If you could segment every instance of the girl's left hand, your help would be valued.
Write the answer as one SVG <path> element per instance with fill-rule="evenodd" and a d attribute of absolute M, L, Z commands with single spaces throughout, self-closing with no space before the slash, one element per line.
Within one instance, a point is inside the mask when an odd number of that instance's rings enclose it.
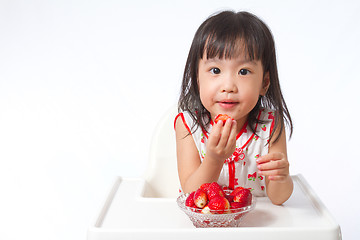
<path fill-rule="evenodd" d="M 269 180 L 273 181 L 277 181 L 281 182 L 286 180 L 289 175 L 289 163 L 284 153 L 278 152 L 273 152 L 275 153 L 270 153 L 266 155 L 262 156 L 257 159 L 258 174 L 265 176 L 267 176 Z"/>

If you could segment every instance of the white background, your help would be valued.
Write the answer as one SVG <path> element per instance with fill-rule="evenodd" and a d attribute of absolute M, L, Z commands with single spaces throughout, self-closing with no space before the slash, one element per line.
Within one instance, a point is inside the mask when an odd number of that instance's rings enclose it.
<path fill-rule="evenodd" d="M 272 29 L 277 46 L 278 64 L 282 88 L 295 125 L 294 135 L 287 145 L 292 174 L 302 173 L 342 228 L 343 239 L 356 239 L 359 235 L 359 166 L 359 96 L 360 14 L 360 3 L 355 1 L 243 1 L 239 0 L 165 1 L 84 1 L 75 0 L 53 1 L 0 1 L 0 239 L 85 239 L 87 228 L 92 225 L 116 176 L 135 177 L 141 176 L 146 166 L 152 133 L 160 117 L 177 102 L 183 69 L 191 42 L 196 29 L 211 14 L 222 9 L 247 10 L 260 16 Z"/>

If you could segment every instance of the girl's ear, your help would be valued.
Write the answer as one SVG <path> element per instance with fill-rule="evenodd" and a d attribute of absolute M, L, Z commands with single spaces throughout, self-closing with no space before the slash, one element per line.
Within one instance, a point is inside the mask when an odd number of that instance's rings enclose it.
<path fill-rule="evenodd" d="M 260 95 L 263 96 L 265 95 L 270 85 L 270 77 L 269 72 L 266 72 L 264 75 L 262 88 L 260 92 Z"/>

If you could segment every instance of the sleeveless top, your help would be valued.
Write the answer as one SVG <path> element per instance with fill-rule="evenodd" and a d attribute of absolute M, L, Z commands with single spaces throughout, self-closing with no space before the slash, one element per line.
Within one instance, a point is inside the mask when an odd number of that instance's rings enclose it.
<path fill-rule="evenodd" d="M 257 158 L 268 153 L 269 147 L 269 137 L 272 132 L 274 124 L 274 111 L 269 109 L 262 108 L 259 112 L 257 119 L 262 120 L 264 123 L 254 125 L 255 133 L 253 133 L 247 122 L 244 125 L 236 138 L 236 148 L 232 156 L 224 161 L 223 167 L 217 182 L 226 189 L 233 189 L 239 186 L 251 189 L 253 195 L 258 196 L 266 196 L 265 181 L 265 177 L 259 175 L 256 163 Z M 196 145 L 201 161 L 203 160 L 206 154 L 206 143 L 212 128 L 213 122 L 211 122 L 205 131 L 199 127 L 192 134 L 190 130 L 195 122 L 187 111 L 179 113 L 176 117 L 175 122 L 179 116 L 189 132 L 192 136 Z"/>

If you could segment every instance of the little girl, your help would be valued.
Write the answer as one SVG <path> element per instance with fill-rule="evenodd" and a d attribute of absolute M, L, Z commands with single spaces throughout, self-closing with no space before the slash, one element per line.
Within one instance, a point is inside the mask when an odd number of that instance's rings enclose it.
<path fill-rule="evenodd" d="M 238 12 L 224 11 L 207 19 L 199 28 L 194 37 L 189 53 L 185 68 L 178 108 L 180 113 L 175 117 L 175 125 L 177 150 L 178 173 L 183 193 L 196 190 L 203 183 L 215 181 L 226 188 L 233 189 L 239 186 L 250 188 L 255 196 L 268 196 L 274 204 L 282 204 L 292 195 L 293 185 L 289 172 L 289 163 L 287 159 L 285 123 L 289 125 L 291 137 L 292 129 L 292 121 L 280 88 L 277 69 L 274 41 L 271 33 L 267 26 L 257 17 L 247 12 Z M 227 114 L 232 118 L 225 121 L 214 122 L 215 117 L 219 114 Z"/>

